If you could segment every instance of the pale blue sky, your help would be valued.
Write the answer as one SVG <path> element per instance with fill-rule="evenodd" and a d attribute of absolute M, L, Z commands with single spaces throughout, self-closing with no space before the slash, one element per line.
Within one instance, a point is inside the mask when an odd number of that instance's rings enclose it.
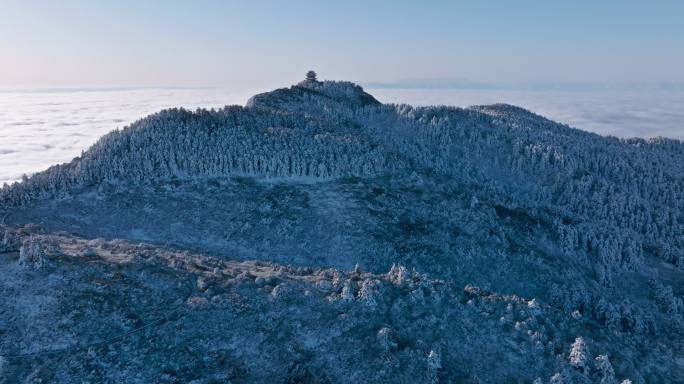
<path fill-rule="evenodd" d="M 406 79 L 445 78 L 495 84 L 564 83 L 684 83 L 684 1 L 631 1 L 627 0 L 581 1 L 296 1 L 127 1 L 58 1 L 0 0 L 0 87 L 91 86 L 226 86 L 238 89 L 279 86 L 298 80 L 306 69 L 313 68 L 325 78 L 346 79 L 362 82 L 394 82 Z"/>

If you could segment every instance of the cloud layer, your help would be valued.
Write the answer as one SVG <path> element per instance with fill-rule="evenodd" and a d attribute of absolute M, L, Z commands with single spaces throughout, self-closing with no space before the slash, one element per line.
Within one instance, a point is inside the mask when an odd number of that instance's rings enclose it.
<path fill-rule="evenodd" d="M 0 184 L 20 179 L 21 175 L 40 171 L 54 164 L 67 162 L 91 145 L 104 134 L 164 108 L 181 106 L 192 109 L 199 107 L 216 108 L 229 104 L 243 104 L 253 92 L 233 92 L 223 89 L 124 89 L 90 90 L 0 91 Z M 636 92 L 597 91 L 585 92 L 478 90 L 368 89 L 368 91 L 384 102 L 426 105 L 437 104 L 463 106 L 478 104 L 505 103 L 515 104 L 552 119 L 582 129 L 605 135 L 624 137 L 646 137 L 663 136 L 684 139 L 684 92 L 646 91 Z"/>

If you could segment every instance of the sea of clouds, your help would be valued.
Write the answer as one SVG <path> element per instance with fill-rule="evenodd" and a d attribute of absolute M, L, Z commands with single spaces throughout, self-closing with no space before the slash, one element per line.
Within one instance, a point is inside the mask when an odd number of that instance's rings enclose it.
<path fill-rule="evenodd" d="M 199 108 L 217 108 L 230 104 L 244 104 L 253 91 L 236 92 L 224 89 L 61 89 L 39 90 L 0 90 L 0 183 L 16 181 L 24 174 L 29 174 L 45 169 L 51 165 L 69 161 L 91 145 L 103 134 L 126 125 L 153 112 L 172 107 Z M 612 91 L 608 90 L 576 91 L 547 91 L 432 89 L 367 89 L 382 102 L 421 105 L 446 105 L 463 106 L 498 103 L 507 103 L 520 106 L 557 121 L 600 134 L 622 137 L 650 137 L 661 136 L 684 139 L 684 92 L 659 90 L 641 91 Z"/>

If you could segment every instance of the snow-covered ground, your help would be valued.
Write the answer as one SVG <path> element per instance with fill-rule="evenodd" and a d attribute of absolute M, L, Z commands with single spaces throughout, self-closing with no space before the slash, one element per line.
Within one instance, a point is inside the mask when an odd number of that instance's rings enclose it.
<path fill-rule="evenodd" d="M 181 106 L 190 109 L 219 107 L 229 104 L 242 104 L 258 90 L 238 91 L 217 88 L 195 89 L 92 89 L 0 90 L 0 184 L 17 180 L 24 174 L 40 171 L 55 163 L 67 162 L 91 145 L 103 134 L 164 108 Z M 559 122 L 604 135 L 647 137 L 661 136 L 684 139 L 684 91 L 529 91 L 495 90 L 367 89 L 369 93 L 385 103 L 406 103 L 416 105 L 432 105 L 439 104 L 461 106 L 480 104 L 507 103 L 520 106 Z"/>
<path fill-rule="evenodd" d="M 245 108 L 231 107 L 213 111 L 166 110 L 137 121 L 127 130 L 107 134 L 77 159 L 0 190 L 0 384 L 17 382 L 304 383 L 684 383 L 684 278 L 684 167 L 684 143 L 673 140 L 618 140 L 570 128 L 511 105 L 502 104 L 464 109 L 383 105 L 352 82 L 309 82 L 253 96 Z"/>

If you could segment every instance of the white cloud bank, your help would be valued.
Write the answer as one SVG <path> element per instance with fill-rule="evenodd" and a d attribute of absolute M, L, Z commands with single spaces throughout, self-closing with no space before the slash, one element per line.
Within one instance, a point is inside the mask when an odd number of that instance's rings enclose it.
<path fill-rule="evenodd" d="M 233 92 L 221 89 L 120 89 L 110 90 L 0 91 L 0 184 L 17 180 L 23 175 L 42 170 L 53 164 L 69 161 L 95 142 L 103 134 L 164 108 L 181 106 L 192 109 L 199 107 L 216 108 L 229 104 L 243 104 L 253 92 Z M 370 93 L 376 96 L 380 101 L 421 105 L 439 104 L 461 106 L 504 102 L 521 106 L 539 114 L 581 129 L 623 137 L 644 137 L 663 136 L 684 139 L 684 92 L 653 91 L 649 92 L 618 92 L 602 91 L 580 92 L 486 90 L 435 90 L 369 89 Z"/>

